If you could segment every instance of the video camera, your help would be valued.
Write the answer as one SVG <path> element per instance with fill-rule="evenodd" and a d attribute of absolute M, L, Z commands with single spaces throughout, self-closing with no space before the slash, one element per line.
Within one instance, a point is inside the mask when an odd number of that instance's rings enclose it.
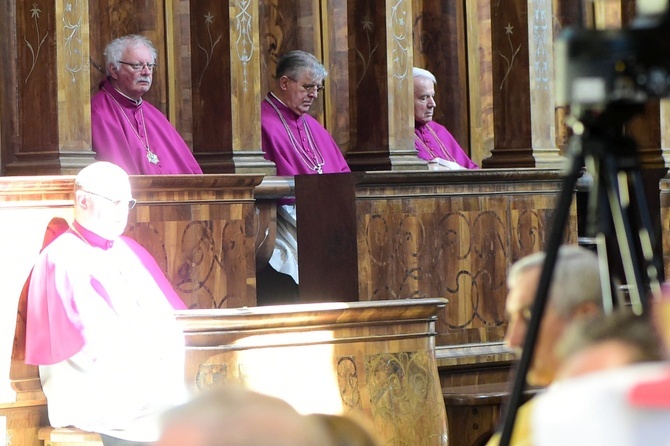
<path fill-rule="evenodd" d="M 570 105 L 580 109 L 601 109 L 610 104 L 641 104 L 653 98 L 660 98 L 670 96 L 670 9 L 667 1 L 651 0 L 637 0 L 637 15 L 630 27 L 616 30 L 595 30 L 571 28 L 566 29 L 556 41 L 556 105 Z"/>

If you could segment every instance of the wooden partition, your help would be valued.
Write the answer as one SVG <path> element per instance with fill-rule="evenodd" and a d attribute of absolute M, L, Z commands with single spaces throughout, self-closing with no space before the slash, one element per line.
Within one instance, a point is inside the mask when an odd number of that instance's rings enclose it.
<path fill-rule="evenodd" d="M 337 175 L 324 178 L 317 176 L 296 176 L 296 190 L 298 217 L 300 275 L 310 292 L 300 290 L 301 300 L 320 296 L 319 284 L 327 284 L 321 292 L 335 300 L 349 300 L 348 290 L 354 283 L 361 301 L 388 300 L 437 296 L 448 298 L 450 302 L 439 314 L 437 345 L 442 364 L 455 369 L 473 367 L 488 362 L 509 362 L 510 356 L 501 346 L 506 326 L 504 310 L 507 271 L 512 263 L 525 255 L 544 249 L 557 200 L 563 185 L 562 172 L 557 170 L 525 169 L 513 171 L 492 169 L 479 171 L 449 172 L 373 172 Z M 567 243 L 577 243 L 576 207 L 573 201 L 565 232 Z M 478 380 L 478 373 L 444 377 L 444 385 L 471 384 L 463 380 Z M 353 252 L 356 257 L 355 275 L 350 268 L 333 269 L 323 265 L 346 263 Z M 324 181 L 328 183 L 328 199 L 319 199 L 315 196 L 324 192 L 318 185 Z M 353 191 L 354 196 L 340 193 L 348 190 Z M 349 235 L 356 233 L 355 240 L 350 242 Z M 311 243 L 300 243 L 311 238 Z"/>
<path fill-rule="evenodd" d="M 253 389 L 285 399 L 303 413 L 348 413 L 369 418 L 385 445 L 410 445 L 422 446 L 447 444 L 446 417 L 434 354 L 437 315 L 448 303 L 443 299 L 404 299 L 391 301 L 286 305 L 239 309 L 185 311 L 177 314 L 186 334 L 187 350 L 186 382 L 196 391 L 203 391 L 222 382 L 237 381 Z"/>

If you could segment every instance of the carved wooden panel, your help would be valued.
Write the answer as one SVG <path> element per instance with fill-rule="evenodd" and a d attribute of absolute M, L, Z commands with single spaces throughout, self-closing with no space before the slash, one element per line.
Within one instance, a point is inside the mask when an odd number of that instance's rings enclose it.
<path fill-rule="evenodd" d="M 438 345 L 445 345 L 501 341 L 504 334 L 505 315 L 506 277 L 509 266 L 524 255 L 544 249 L 558 195 L 562 185 L 557 172 L 527 170 L 511 173 L 503 171 L 453 173 L 441 176 L 417 175 L 399 182 L 380 173 L 378 178 L 371 174 L 359 184 L 357 190 L 357 220 L 359 272 L 359 300 L 401 299 L 425 297 L 443 297 L 449 299 L 449 305 L 443 310 L 438 323 Z M 576 225 L 574 202 L 566 231 L 568 242 L 576 243 Z"/>
<path fill-rule="evenodd" d="M 311 304 L 227 310 L 179 312 L 178 317 L 186 332 L 187 354 L 186 382 L 196 391 L 202 391 L 230 380 L 241 382 L 252 389 L 283 398 L 303 413 L 348 413 L 369 418 L 385 445 L 446 445 L 446 418 L 434 355 L 434 324 L 438 308 L 445 304 L 441 299 L 418 299 L 410 302 L 368 302 Z"/>
<path fill-rule="evenodd" d="M 496 162 L 496 151 L 500 151 L 503 156 L 513 155 L 512 164 L 507 165 L 531 167 L 535 164 L 532 159 L 531 122 L 529 79 L 528 1 L 524 0 L 517 0 L 505 3 L 491 3 L 491 23 L 493 98 L 495 132 L 494 136 L 495 146 L 493 157 L 483 164 L 489 167 L 501 167 L 505 164 Z"/>
<path fill-rule="evenodd" d="M 40 120 L 40 125 L 35 125 L 37 116 L 57 116 L 57 96 L 50 85 L 57 81 L 57 59 L 55 33 L 56 12 L 54 2 L 47 0 L 38 0 L 34 2 L 16 2 L 16 22 L 18 67 L 16 85 L 18 96 L 22 99 L 19 105 L 19 136 L 21 140 L 15 152 L 19 158 L 23 158 L 23 153 L 39 153 L 42 157 L 49 153 L 53 156 L 58 149 L 58 125 L 55 119 Z"/>
<path fill-rule="evenodd" d="M 386 32 L 385 2 L 370 0 L 348 2 L 348 18 L 350 54 L 350 94 L 352 106 L 350 110 L 349 123 L 352 140 L 352 150 L 361 151 L 388 150 L 389 139 L 388 103 L 387 99 L 389 86 L 386 72 L 387 68 L 386 51 Z"/>
<path fill-rule="evenodd" d="M 230 26 L 229 8 L 226 1 L 190 1 L 190 18 L 191 40 L 190 50 L 191 58 L 191 90 L 193 98 L 193 128 L 194 146 L 200 152 L 221 152 L 223 146 L 231 150 L 232 142 L 232 126 L 222 124 L 231 122 L 231 87 L 230 83 L 231 57 Z"/>
<path fill-rule="evenodd" d="M 208 176 L 191 176 L 133 177 L 133 192 L 138 201 L 137 210 L 130 216 L 127 234 L 137 240 L 152 254 L 164 271 L 177 292 L 189 308 L 230 308 L 256 305 L 255 290 L 255 248 L 256 234 L 253 230 L 258 223 L 252 198 L 253 186 L 261 182 L 259 176 Z M 182 186 L 175 189 L 175 183 Z"/>

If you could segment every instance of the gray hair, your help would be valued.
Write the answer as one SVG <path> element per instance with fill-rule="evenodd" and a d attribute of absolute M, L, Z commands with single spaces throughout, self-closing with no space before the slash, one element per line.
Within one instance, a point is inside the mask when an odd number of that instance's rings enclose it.
<path fill-rule="evenodd" d="M 121 68 L 119 62 L 121 60 L 125 51 L 130 48 L 134 48 L 142 46 L 148 48 L 153 59 L 152 63 L 155 63 L 157 59 L 157 51 L 151 41 L 147 38 L 141 35 L 135 34 L 130 34 L 115 39 L 110 42 L 104 50 L 104 54 L 106 61 L 107 74 L 109 75 L 109 65 L 113 64 L 117 70 Z"/>
<path fill-rule="evenodd" d="M 415 67 L 413 67 L 413 77 L 416 78 L 426 78 L 430 80 L 435 84 L 437 83 L 436 78 L 430 71 L 421 68 Z"/>
<path fill-rule="evenodd" d="M 547 303 L 561 315 L 567 317 L 579 306 L 586 303 L 593 303 L 602 309 L 603 305 L 598 257 L 594 252 L 576 245 L 564 245 L 559 248 L 552 277 L 552 283 L 549 290 L 549 298 Z M 521 259 L 513 264 L 510 269 L 507 280 L 508 288 L 512 288 L 520 274 L 532 268 L 542 268 L 546 257 L 546 252 L 537 252 Z"/>
<path fill-rule="evenodd" d="M 577 320 L 566 331 L 559 342 L 557 348 L 557 354 L 564 360 L 570 356 L 593 345 L 609 341 L 616 341 L 632 347 L 635 351 L 632 362 L 658 361 L 663 359 L 663 350 L 661 341 L 656 330 L 646 315 L 639 316 L 634 314 L 626 307 L 609 314 L 602 314 L 593 318 L 588 318 Z"/>
<path fill-rule="evenodd" d="M 296 78 L 304 71 L 308 71 L 314 76 L 315 80 L 323 80 L 327 77 L 328 73 L 324 66 L 317 60 L 315 56 L 307 52 L 299 50 L 294 50 L 280 56 L 277 62 L 276 73 L 275 79 L 279 80 L 282 76 L 286 76 Z"/>

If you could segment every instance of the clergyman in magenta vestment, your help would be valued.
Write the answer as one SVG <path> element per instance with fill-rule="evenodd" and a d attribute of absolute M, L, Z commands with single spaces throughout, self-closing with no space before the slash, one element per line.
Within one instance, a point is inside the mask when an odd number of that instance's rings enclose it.
<path fill-rule="evenodd" d="M 201 174 L 202 171 L 191 151 L 177 131 L 160 111 L 144 100 L 137 102 L 115 90 L 108 78 L 100 84 L 100 90 L 91 99 L 92 144 L 97 160 L 111 162 L 121 167 L 130 175 Z M 158 163 L 152 163 L 147 156 L 147 143 L 150 151 L 157 157 Z"/>
<path fill-rule="evenodd" d="M 26 363 L 40 365 L 40 377 L 47 400 L 50 424 L 55 427 L 72 426 L 133 441 L 155 441 L 158 436 L 158 418 L 164 410 L 182 402 L 185 396 L 184 367 L 184 337 L 172 311 L 186 308 L 150 254 L 135 241 L 124 236 L 108 241 L 74 222 L 71 228 L 51 242 L 41 253 L 33 269 L 28 290 L 26 325 Z"/>
<path fill-rule="evenodd" d="M 479 167 L 470 159 L 447 129 L 443 126 L 433 121 L 423 124 L 415 121 L 415 147 L 419 158 L 430 161 L 437 157 L 445 160 L 454 162 L 466 169 L 478 169 Z"/>
<path fill-rule="evenodd" d="M 300 116 L 285 105 L 270 92 L 261 106 L 262 148 L 266 159 L 275 162 L 278 176 L 292 176 L 301 174 L 338 173 L 351 172 L 339 148 L 330 134 L 319 122 L 307 114 Z M 277 211 L 277 233 L 274 250 L 269 262 L 275 270 L 291 276 L 298 284 L 297 224 L 296 219 L 295 199 L 279 200 L 280 206 Z"/>
<path fill-rule="evenodd" d="M 322 162 L 321 173 L 334 173 L 351 172 L 339 148 L 330 134 L 320 123 L 308 114 L 300 116 L 291 110 L 270 93 L 262 103 L 261 108 L 262 146 L 266 159 L 275 162 L 278 176 L 292 176 L 300 174 L 312 174 L 317 173 L 315 165 Z M 294 147 L 285 126 L 284 122 L 292 133 L 293 141 L 301 147 Z M 268 101 L 272 102 L 284 119 L 283 123 L 277 112 Z M 310 135 L 316 147 L 316 154 L 310 144 Z"/>

